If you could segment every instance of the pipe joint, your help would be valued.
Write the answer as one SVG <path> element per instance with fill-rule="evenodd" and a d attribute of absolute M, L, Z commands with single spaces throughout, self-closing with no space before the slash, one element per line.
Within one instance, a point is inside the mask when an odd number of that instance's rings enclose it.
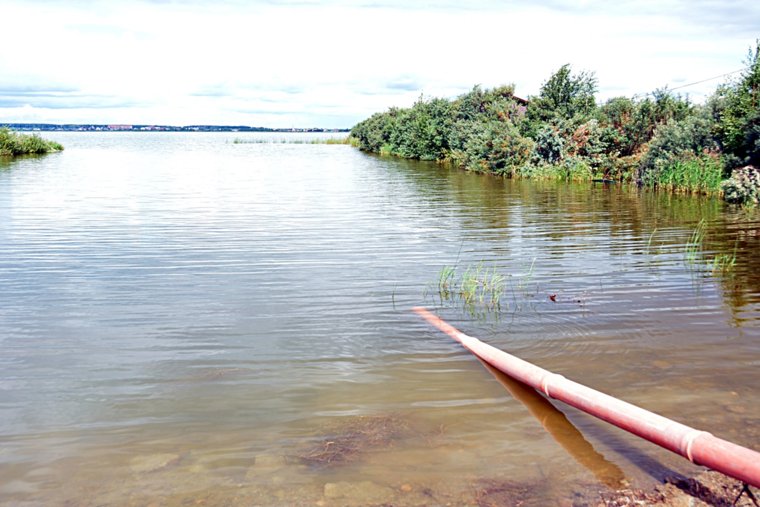
<path fill-rule="evenodd" d="M 713 437 L 713 436 L 710 432 L 693 429 L 684 434 L 680 441 L 680 450 L 682 455 L 686 457 L 693 463 L 695 463 L 692 452 L 692 448 L 697 438 L 704 436 Z"/>
<path fill-rule="evenodd" d="M 557 385 L 557 383 L 561 384 L 566 380 L 564 376 L 557 374 L 548 372 L 541 378 L 540 385 L 540 389 L 547 397 L 554 398 L 550 392 L 550 388 Z"/>

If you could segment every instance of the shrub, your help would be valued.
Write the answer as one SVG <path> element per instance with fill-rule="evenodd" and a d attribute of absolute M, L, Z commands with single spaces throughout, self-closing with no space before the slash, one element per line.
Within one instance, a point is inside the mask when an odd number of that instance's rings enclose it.
<path fill-rule="evenodd" d="M 564 140 L 556 128 L 545 126 L 540 129 L 535 138 L 534 159 L 538 164 L 545 163 L 558 163 L 563 157 Z"/>
<path fill-rule="evenodd" d="M 41 154 L 53 151 L 59 151 L 63 150 L 63 146 L 56 142 L 44 140 L 37 135 L 21 135 L 11 131 L 6 128 L 0 128 L 0 156 L 15 156 L 29 154 Z"/>
<path fill-rule="evenodd" d="M 760 165 L 760 39 L 757 39 L 755 49 L 750 49 L 745 63 L 748 65 L 737 82 L 719 87 L 710 101 L 713 116 L 717 124 L 716 129 L 718 140 L 723 151 L 729 156 L 729 167 L 737 167 L 745 164 Z"/>
<path fill-rule="evenodd" d="M 658 186 L 663 178 L 668 178 L 674 173 L 680 173 L 684 168 L 697 166 L 687 162 L 703 155 L 718 152 L 718 147 L 712 135 L 712 124 L 707 116 L 701 115 L 687 117 L 684 121 L 671 121 L 658 127 L 646 153 L 641 161 L 638 172 L 638 179 L 641 184 L 648 186 Z M 711 172 L 717 166 L 711 162 L 704 161 L 711 167 Z"/>
<path fill-rule="evenodd" d="M 533 142 L 521 135 L 518 130 L 511 122 L 494 120 L 478 122 L 457 122 L 452 138 L 456 148 L 452 150 L 449 158 L 455 164 L 468 170 L 479 172 L 488 172 L 505 176 L 512 176 L 516 169 L 528 162 L 530 156 L 533 150 Z"/>
<path fill-rule="evenodd" d="M 755 205 L 760 204 L 760 170 L 751 166 L 747 166 L 742 168 L 734 170 L 730 178 L 724 181 L 721 185 L 725 200 L 731 203 Z"/>
<path fill-rule="evenodd" d="M 537 97 L 532 97 L 527 113 L 528 120 L 525 125 L 525 132 L 531 137 L 538 134 L 544 124 L 555 124 L 559 121 L 571 120 L 575 123 L 581 123 L 592 116 L 596 107 L 594 95 L 597 89 L 597 80 L 594 74 L 589 72 L 583 72 L 573 75 L 569 64 L 565 64 L 558 70 L 543 84 Z"/>

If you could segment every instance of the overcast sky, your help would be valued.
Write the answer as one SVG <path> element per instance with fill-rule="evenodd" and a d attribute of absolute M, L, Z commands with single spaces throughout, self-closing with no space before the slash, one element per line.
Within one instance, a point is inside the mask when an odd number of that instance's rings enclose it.
<path fill-rule="evenodd" d="M 0 0 L 0 122 L 175 124 L 233 124 L 276 127 L 349 127 L 376 111 L 412 104 L 419 95 L 453 97 L 478 84 L 488 87 L 513 83 L 519 96 L 537 94 L 542 83 L 565 62 L 574 69 L 594 71 L 599 82 L 598 99 L 648 92 L 667 85 L 672 88 L 741 69 L 750 45 L 760 36 L 760 2 L 748 0 L 639 0 L 633 1 L 415 0 L 257 0 L 176 1 L 170 0 Z M 699 102 L 725 78 L 681 89 Z"/>

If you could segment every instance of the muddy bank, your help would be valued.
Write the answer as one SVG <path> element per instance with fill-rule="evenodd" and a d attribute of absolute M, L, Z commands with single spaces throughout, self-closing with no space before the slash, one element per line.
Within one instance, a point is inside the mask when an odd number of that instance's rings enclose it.
<path fill-rule="evenodd" d="M 676 477 L 668 478 L 665 483 L 657 486 L 648 491 L 639 489 L 631 490 L 622 490 L 611 493 L 600 493 L 600 500 L 596 503 L 582 503 L 576 505 L 589 505 L 609 507 L 617 507 L 637 505 L 654 506 L 697 507 L 709 506 L 714 507 L 755 507 L 759 505 L 757 498 L 756 491 L 752 488 L 743 489 L 743 484 L 738 481 L 727 477 L 719 473 L 710 471 L 702 473 L 692 478 Z"/>

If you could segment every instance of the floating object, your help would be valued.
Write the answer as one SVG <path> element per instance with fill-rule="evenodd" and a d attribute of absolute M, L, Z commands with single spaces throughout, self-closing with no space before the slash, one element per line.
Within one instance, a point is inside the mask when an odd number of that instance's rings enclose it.
<path fill-rule="evenodd" d="M 554 398 L 610 423 L 684 457 L 696 464 L 705 466 L 756 487 L 760 487 L 760 453 L 716 437 L 709 433 L 692 428 L 585 386 L 543 369 L 478 340 L 463 333 L 422 307 L 416 307 L 412 310 L 437 328 L 450 336 L 480 359 L 513 378 L 538 390 L 550 398 Z"/>

